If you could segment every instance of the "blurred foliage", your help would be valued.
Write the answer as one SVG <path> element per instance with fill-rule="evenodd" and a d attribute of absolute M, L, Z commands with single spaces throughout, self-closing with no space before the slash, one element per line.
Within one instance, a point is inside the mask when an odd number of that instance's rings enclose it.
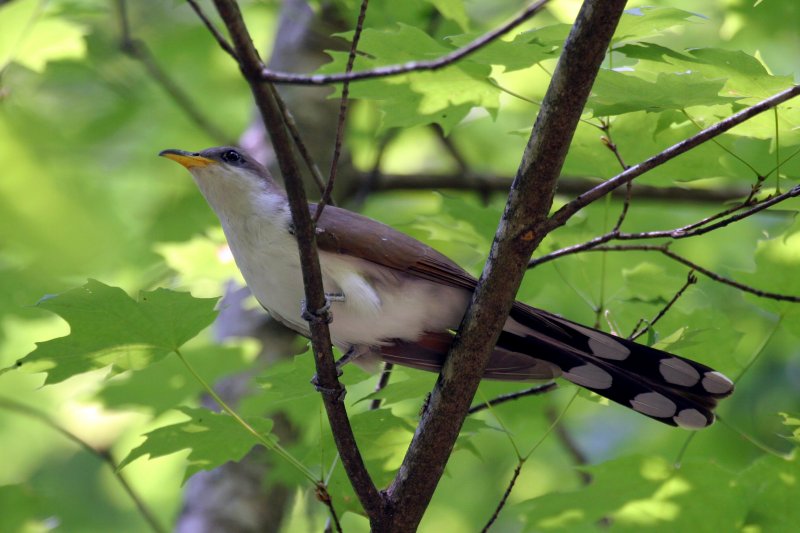
<path fill-rule="evenodd" d="M 130 462 L 122 471 L 163 524 L 173 523 L 180 509 L 181 485 L 186 474 L 242 456 L 253 442 L 227 425 L 231 420 L 198 407 L 199 385 L 169 351 L 186 342 L 183 353 L 207 382 L 251 366 L 253 345 L 245 341 L 219 346 L 204 329 L 213 317 L 211 306 L 235 271 L 213 216 L 185 174 L 154 156 L 165 147 L 196 149 L 223 142 L 196 124 L 123 46 L 118 2 L 106 0 L 14 0 L 0 3 L 0 354 L 0 397 L 36 407 L 89 446 Z M 528 459 L 495 531 L 685 530 L 789 531 L 798 523 L 797 414 L 800 410 L 800 306 L 757 298 L 701 277 L 644 339 L 696 359 L 737 378 L 737 393 L 720 407 L 722 423 L 691 437 L 582 393 L 565 414 L 564 426 L 589 463 L 578 468 L 561 440 L 550 434 Z M 564 167 L 564 174 L 605 179 L 619 173 L 619 162 L 600 141 L 598 117 L 610 121 L 610 134 L 626 164 L 633 164 L 796 82 L 800 64 L 800 5 L 790 2 L 651 0 L 630 3 Z M 376 159 L 381 135 L 393 133 L 380 165 L 386 173 L 446 173 L 458 170 L 426 125 L 440 124 L 473 172 L 513 176 L 578 1 L 564 0 L 489 47 L 444 70 L 354 83 L 355 103 L 347 139 L 354 161 L 367 171 Z M 0 531 L 142 531 L 146 524 L 105 464 L 48 425 L 19 413 L 0 400 L 0 435 L 5 457 L 0 475 Z M 651 319 L 682 285 L 689 271 L 657 253 L 633 252 L 572 255 L 529 272 L 519 298 L 582 322 L 628 334 L 640 318 Z M 510 403 L 470 418 L 421 528 L 473 531 L 489 518 L 517 463 L 511 441 L 525 451 L 538 442 L 575 391 L 567 384 L 554 393 Z M 132 36 L 147 45 L 155 62 L 225 136 L 235 140 L 253 116 L 250 94 L 237 69 L 184 3 L 146 0 L 127 3 Z M 796 186 L 800 165 L 800 105 L 790 101 L 641 177 L 645 184 L 702 189 L 748 188 L 764 176 L 762 195 Z M 371 3 L 357 68 L 436 57 L 468 42 L 514 13 L 520 1 L 411 0 Z M 800 242 L 796 199 L 707 236 L 675 242 L 672 249 L 715 272 L 762 289 L 799 296 Z M 505 198 L 447 191 L 374 193 L 362 211 L 429 243 L 479 274 Z M 353 423 L 376 481 L 390 481 L 414 429 L 421 402 L 436 377 L 401 369 L 383 392 L 383 408 L 368 411 L 376 378 L 350 367 L 345 374 Z M 307 384 L 314 367 L 307 354 L 258 370 L 257 391 L 237 408 L 249 420 L 280 414 L 300 429 L 286 448 L 308 468 L 326 476 L 336 455 L 317 393 Z M 677 227 L 713 214 L 725 205 L 634 200 L 623 230 L 642 231 Z M 620 202 L 605 199 L 585 209 L 545 241 L 537 255 L 592 238 L 614 226 Z M 326 516 L 307 481 L 287 463 L 278 461 L 266 481 L 298 487 L 283 530 L 321 529 Z M 279 2 L 241 1 L 256 44 L 272 41 Z M 329 489 L 341 511 L 358 509 L 340 465 L 334 468 Z M 517 389 L 519 385 L 486 382 L 479 391 L 484 399 Z M 342 516 L 346 530 L 366 530 L 367 522 L 352 512 Z M 345 20 L 355 20 L 360 1 L 341 0 Z M 334 51 L 323 72 L 341 71 L 345 56 Z M 581 470 L 594 480 L 583 486 Z"/>

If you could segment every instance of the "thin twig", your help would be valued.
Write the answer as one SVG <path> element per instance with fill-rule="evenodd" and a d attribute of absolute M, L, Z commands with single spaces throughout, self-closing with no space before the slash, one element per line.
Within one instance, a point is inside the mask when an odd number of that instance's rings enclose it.
<path fill-rule="evenodd" d="M 613 140 L 610 129 L 610 120 L 603 120 L 600 127 L 605 134 L 601 139 L 603 143 L 615 156 L 623 171 L 629 168 L 623 159 L 617 145 Z M 632 194 L 632 182 L 627 182 L 626 189 L 622 209 L 612 232 L 619 231 L 627 215 L 630 205 Z"/>
<path fill-rule="evenodd" d="M 545 229 L 547 233 L 563 225 L 578 211 L 604 195 L 647 172 L 708 141 L 763 112 L 800 95 L 800 85 L 795 85 L 735 114 L 668 148 L 654 156 L 634 166 L 577 197 L 563 206 L 550 217 Z"/>
<path fill-rule="evenodd" d="M 609 245 L 588 249 L 582 251 L 635 251 L 658 252 L 696 271 L 713 280 L 759 297 L 773 300 L 800 303 L 800 296 L 785 295 L 761 290 L 720 275 L 693 262 L 668 249 L 667 245 Z"/>
<path fill-rule="evenodd" d="M 483 532 L 488 531 L 489 527 L 494 523 L 505 505 L 509 496 L 515 485 L 519 472 L 526 462 L 540 445 L 546 440 L 548 436 L 558 428 L 562 419 L 573 403 L 578 396 L 578 389 L 576 389 L 562 411 L 555 416 L 548 416 L 550 423 L 548 428 L 541 437 L 531 448 L 527 454 L 521 455 L 517 450 L 518 467 L 508 485 L 492 516 L 484 527 Z M 515 452 L 517 449 L 514 444 Z"/>
<path fill-rule="evenodd" d="M 724 227 L 748 217 L 786 200 L 800 195 L 800 186 L 796 186 L 788 191 L 768 199 L 758 202 L 750 208 L 738 214 L 731 216 L 713 224 L 702 226 L 701 225 L 716 217 L 712 217 L 691 225 L 671 230 L 634 233 L 619 233 L 615 238 L 619 240 L 629 240 L 663 238 L 681 239 L 705 234 Z M 725 211 L 725 214 L 738 210 L 746 205 L 742 205 Z"/>
<path fill-rule="evenodd" d="M 747 167 L 754 175 L 758 176 L 762 175 L 750 163 L 730 149 L 726 147 L 717 140 L 713 139 L 710 141 L 723 151 Z M 691 117 L 685 109 L 681 109 L 683 114 L 698 130 L 702 129 L 700 124 Z"/>
<path fill-rule="evenodd" d="M 172 80 L 158 64 L 155 58 L 143 41 L 133 38 L 128 17 L 126 0 L 117 0 L 120 28 L 120 47 L 125 54 L 141 63 L 151 78 L 170 96 L 173 101 L 186 115 L 194 123 L 218 144 L 233 144 L 227 134 L 208 119 L 193 102 L 188 94 Z"/>
<path fill-rule="evenodd" d="M 330 531 L 331 521 L 335 527 L 335 530 L 339 533 L 343 532 L 338 515 L 334 507 L 332 499 L 327 491 L 327 489 L 324 484 L 320 484 L 316 493 L 317 499 L 323 503 L 328 508 L 330 516 L 329 520 L 326 524 L 326 531 Z"/>
<path fill-rule="evenodd" d="M 201 20 L 217 42 L 221 49 L 230 55 L 235 60 L 239 62 L 235 51 L 228 41 L 216 27 L 210 19 L 206 16 L 201 7 L 197 4 L 196 0 L 187 0 L 187 1 L 196 14 Z"/>
<path fill-rule="evenodd" d="M 509 21 L 495 29 L 490 31 L 466 45 L 434 60 L 412 61 L 402 64 L 384 66 L 369 70 L 347 73 L 306 75 L 275 71 L 262 67 L 260 74 L 262 80 L 280 84 L 311 85 L 324 85 L 378 78 L 383 78 L 413 72 L 437 70 L 449 66 L 486 46 L 523 23 L 537 13 L 547 4 L 549 0 L 539 0 L 525 9 Z"/>
<path fill-rule="evenodd" d="M 506 488 L 502 497 L 490 518 L 480 532 L 484 533 L 488 532 L 491 527 L 497 519 L 501 511 L 504 507 L 509 496 L 515 485 L 525 461 L 525 459 L 520 458 L 518 463 Z"/>
<path fill-rule="evenodd" d="M 325 206 L 330 200 L 335 182 L 344 134 L 344 126 L 348 107 L 350 86 L 349 81 L 344 81 L 342 88 L 333 155 L 328 179 L 318 204 L 314 219 L 315 223 L 319 220 L 324 210 Z M 345 71 L 346 75 L 352 72 L 357 52 L 358 45 L 362 32 L 368 6 L 368 0 L 362 0 L 360 10 L 351 44 Z"/>
<path fill-rule="evenodd" d="M 677 240 L 705 234 L 727 226 L 734 222 L 744 219 L 792 197 L 800 196 L 800 185 L 777 196 L 758 202 L 754 203 L 748 198 L 745 202 L 694 223 L 676 229 L 634 233 L 627 233 L 621 232 L 617 229 L 584 242 L 557 250 L 540 257 L 531 259 L 528 264 L 529 269 L 558 258 L 586 251 L 614 240 L 641 240 L 667 238 Z M 751 208 L 738 214 L 709 225 L 704 225 L 739 210 L 746 206 L 750 202 Z"/>
<path fill-rule="evenodd" d="M 524 390 L 502 395 L 483 403 L 472 406 L 468 411 L 469 416 L 489 408 L 511 401 L 525 397 L 543 394 L 555 389 L 558 385 L 554 382 L 544 384 L 532 387 Z"/>
<path fill-rule="evenodd" d="M 166 533 L 167 529 L 160 524 L 141 497 L 136 492 L 123 475 L 119 468 L 119 464 L 115 461 L 109 451 L 96 449 L 90 444 L 58 423 L 44 412 L 30 406 L 20 403 L 8 398 L 0 398 L 0 407 L 26 416 L 39 421 L 51 429 L 59 433 L 102 461 L 109 467 L 114 477 L 134 503 L 138 511 L 154 532 L 159 533 Z"/>
<path fill-rule="evenodd" d="M 697 278 L 694 274 L 694 271 L 690 271 L 687 276 L 687 279 L 682 286 L 670 300 L 656 315 L 645 327 L 638 331 L 639 323 L 634 329 L 634 330 L 628 338 L 630 340 L 635 340 L 652 328 L 669 310 L 685 292 L 691 284 L 697 284 Z"/>
<path fill-rule="evenodd" d="M 325 189 L 325 181 L 323 176 L 310 151 L 302 138 L 293 115 L 286 105 L 278 90 L 272 86 L 272 93 L 283 117 L 286 126 L 293 140 L 295 146 L 300 154 L 321 194 L 323 194 Z M 333 199 L 329 202 L 333 205 Z"/>
<path fill-rule="evenodd" d="M 466 180 L 461 172 L 446 174 L 385 174 L 381 181 L 373 183 L 371 190 L 378 192 L 401 190 L 426 190 L 435 189 L 474 190 L 507 193 L 512 183 L 512 177 L 481 174 L 473 174 Z M 682 203 L 717 203 L 737 200 L 749 194 L 750 188 L 734 187 L 719 187 L 711 189 L 696 189 L 680 187 L 658 187 L 634 183 L 632 189 L 632 198 L 659 201 L 678 201 Z M 558 195 L 579 195 L 598 185 L 601 181 L 597 179 L 577 176 L 562 176 L 559 180 Z M 623 198 L 626 194 L 617 190 L 610 192 L 613 196 Z M 354 192 L 348 190 L 346 196 L 354 196 Z M 366 177 L 362 175 L 361 181 L 366 180 L 370 173 L 369 171 Z"/>
<path fill-rule="evenodd" d="M 391 376 L 394 365 L 388 362 L 384 363 L 384 367 L 381 373 L 379 380 L 374 389 L 375 392 L 378 392 L 382 390 L 387 386 Z M 380 407 L 381 403 L 381 398 L 374 398 L 371 402 L 369 409 L 372 410 L 376 410 Z"/>

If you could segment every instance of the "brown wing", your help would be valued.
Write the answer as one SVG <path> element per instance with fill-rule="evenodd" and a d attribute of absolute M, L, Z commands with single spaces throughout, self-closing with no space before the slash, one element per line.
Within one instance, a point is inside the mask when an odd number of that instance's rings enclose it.
<path fill-rule="evenodd" d="M 331 206 L 326 206 L 318 223 L 316 237 L 318 246 L 322 251 L 350 255 L 431 281 L 472 291 L 476 284 L 476 279 L 447 257 L 419 241 L 386 225 L 372 219 L 350 211 Z M 310 204 L 312 214 L 316 211 L 316 204 Z"/>

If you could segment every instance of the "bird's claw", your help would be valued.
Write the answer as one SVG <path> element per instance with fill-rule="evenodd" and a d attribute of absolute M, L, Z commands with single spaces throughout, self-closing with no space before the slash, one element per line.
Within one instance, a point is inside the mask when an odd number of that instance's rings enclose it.
<path fill-rule="evenodd" d="M 308 309 L 305 298 L 301 300 L 301 317 L 308 322 L 330 324 L 334 318 L 330 315 L 331 302 L 344 302 L 346 299 L 344 293 L 325 293 L 325 303 L 322 308 L 313 311 Z"/>
<path fill-rule="evenodd" d="M 318 376 L 315 374 L 310 381 L 317 391 L 326 396 L 327 396 L 337 402 L 342 402 L 346 395 L 346 389 L 338 381 L 335 388 L 322 387 L 319 383 Z M 339 376 L 343 375 L 341 369 L 337 368 L 337 375 Z"/>

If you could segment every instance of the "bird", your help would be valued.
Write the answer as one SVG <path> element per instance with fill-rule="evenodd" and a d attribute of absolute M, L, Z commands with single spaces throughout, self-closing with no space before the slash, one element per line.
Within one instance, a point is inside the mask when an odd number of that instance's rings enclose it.
<path fill-rule="evenodd" d="M 478 281 L 448 257 L 416 239 L 375 220 L 342 208 L 326 205 L 316 223 L 315 234 L 325 295 L 329 306 L 331 343 L 345 353 L 345 358 L 368 366 L 381 361 L 434 372 L 439 372 Z M 717 401 L 733 393 L 734 383 L 722 373 L 700 363 L 577 323 L 515 300 L 485 370 L 483 378 L 510 381 L 554 380 L 558 376 L 659 422 L 691 430 L 702 429 L 714 423 Z M 172 149 L 162 150 L 159 155 L 185 166 L 219 220 L 236 263 L 255 299 L 272 317 L 303 336 L 310 337 L 310 328 L 304 311 L 304 291 L 299 253 L 287 196 L 264 167 L 239 147 L 221 146 L 194 152 Z M 310 213 L 316 213 L 317 205 L 309 202 Z"/>

